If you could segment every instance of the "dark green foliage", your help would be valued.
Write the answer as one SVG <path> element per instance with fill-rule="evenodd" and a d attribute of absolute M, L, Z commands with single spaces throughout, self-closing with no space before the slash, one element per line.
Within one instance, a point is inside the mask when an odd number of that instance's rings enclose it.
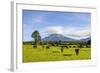
<path fill-rule="evenodd" d="M 89 46 L 91 44 L 91 40 L 88 40 L 87 43 Z"/>
<path fill-rule="evenodd" d="M 36 30 L 32 33 L 31 37 L 34 38 L 34 42 L 36 49 L 38 45 L 41 41 L 41 38 L 40 33 Z M 33 47 L 34 47 L 34 46 L 33 45 Z"/>
<path fill-rule="evenodd" d="M 23 42 L 24 46 L 26 43 L 26 45 L 30 45 L 35 44 L 31 41 L 26 41 L 28 42 Z"/>

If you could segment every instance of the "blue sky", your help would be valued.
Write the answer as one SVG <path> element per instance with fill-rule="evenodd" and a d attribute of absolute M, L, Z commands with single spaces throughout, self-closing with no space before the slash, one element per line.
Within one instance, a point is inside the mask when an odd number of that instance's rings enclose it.
<path fill-rule="evenodd" d="M 86 38 L 90 36 L 91 32 L 90 29 L 91 31 L 90 25 L 91 27 L 91 15 L 90 13 L 86 13 L 72 12 L 62 12 L 46 11 L 41 11 L 27 10 L 23 10 L 23 15 L 22 17 L 23 21 L 22 25 L 23 23 L 23 41 L 29 41 L 34 40 L 31 37 L 31 35 L 34 30 L 38 30 L 39 31 L 42 38 L 43 38 L 49 35 L 54 33 L 61 34 L 67 37 L 69 37 L 75 39 L 79 39 Z"/>

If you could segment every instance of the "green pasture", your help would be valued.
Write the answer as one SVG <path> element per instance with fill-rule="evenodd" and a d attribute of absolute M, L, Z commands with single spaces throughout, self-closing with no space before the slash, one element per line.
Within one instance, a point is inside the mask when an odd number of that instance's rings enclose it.
<path fill-rule="evenodd" d="M 41 46 L 38 46 L 38 48 L 33 48 L 33 45 L 28 45 L 24 44 L 23 47 L 23 61 L 24 63 L 31 62 L 39 62 L 43 61 L 41 62 L 46 61 L 57 61 L 72 60 L 84 60 L 91 59 L 91 49 L 89 48 L 80 48 L 80 52 L 79 55 L 76 55 L 75 50 L 75 48 L 64 48 L 63 52 L 61 52 L 61 47 L 59 46 L 51 46 L 50 49 L 43 48 L 42 44 Z"/>

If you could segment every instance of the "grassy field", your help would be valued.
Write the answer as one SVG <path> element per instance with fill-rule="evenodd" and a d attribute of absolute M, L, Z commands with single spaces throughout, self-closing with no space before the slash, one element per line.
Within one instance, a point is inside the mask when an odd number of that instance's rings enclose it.
<path fill-rule="evenodd" d="M 74 48 L 68 48 L 70 49 L 65 48 L 63 52 L 61 52 L 61 47 L 57 46 L 59 47 L 55 46 L 50 47 L 50 49 L 43 48 L 42 46 L 38 46 L 38 48 L 33 48 L 33 46 L 31 45 L 23 45 L 23 61 L 24 63 L 31 62 L 39 62 L 43 61 L 41 62 L 46 61 L 55 61 L 70 60 L 82 60 L 91 59 L 91 49 L 89 48 L 80 48 L 80 52 L 79 55 L 76 55 Z"/>

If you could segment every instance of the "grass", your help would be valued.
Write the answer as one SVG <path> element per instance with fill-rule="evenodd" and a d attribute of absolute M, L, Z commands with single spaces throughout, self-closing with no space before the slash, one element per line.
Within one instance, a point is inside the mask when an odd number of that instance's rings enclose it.
<path fill-rule="evenodd" d="M 91 59 L 91 49 L 89 48 L 80 48 L 80 52 L 78 56 L 76 54 L 74 48 L 68 48 L 70 49 L 65 48 L 63 52 L 61 52 L 61 47 L 57 46 L 59 47 L 53 46 L 49 48 L 51 49 L 42 48 L 42 46 L 38 46 L 38 48 L 33 48 L 33 46 L 31 45 L 23 45 L 23 61 L 24 63 L 31 62 L 39 62 L 43 61 L 41 62 L 46 61 L 56 61 L 71 60 L 82 60 Z"/>

